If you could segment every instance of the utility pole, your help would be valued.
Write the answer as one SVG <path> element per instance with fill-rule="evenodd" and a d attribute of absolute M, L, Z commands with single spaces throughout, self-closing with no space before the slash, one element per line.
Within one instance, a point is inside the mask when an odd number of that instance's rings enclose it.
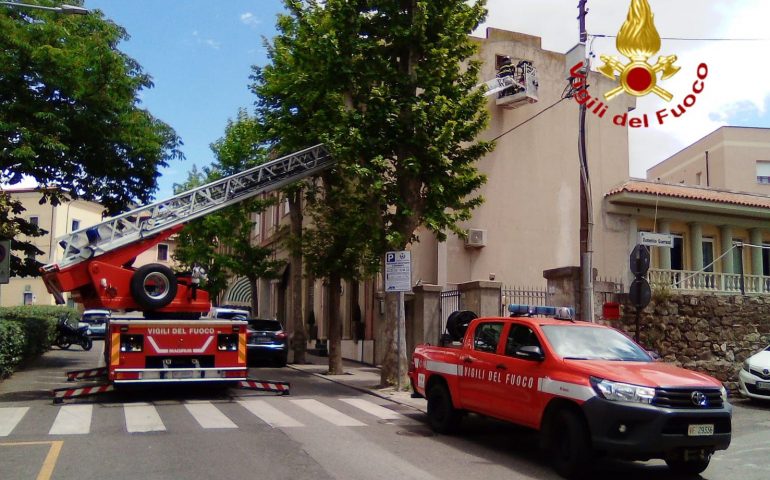
<path fill-rule="evenodd" d="M 591 189 L 586 146 L 586 103 L 581 103 L 579 109 L 579 136 L 578 151 L 580 163 L 580 225 L 580 264 L 582 280 L 581 285 L 581 312 L 583 319 L 590 322 L 594 322 L 594 298 L 593 285 L 592 246 L 593 215 L 591 193 Z M 587 0 L 579 0 L 579 37 L 580 43 L 585 49 L 588 37 L 586 29 Z M 586 51 L 584 61 L 584 67 L 587 79 L 590 70 L 589 59 Z"/>

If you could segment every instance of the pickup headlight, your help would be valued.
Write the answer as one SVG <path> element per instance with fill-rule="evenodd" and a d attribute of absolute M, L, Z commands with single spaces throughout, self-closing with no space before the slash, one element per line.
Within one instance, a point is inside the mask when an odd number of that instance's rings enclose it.
<path fill-rule="evenodd" d="M 611 381 L 594 377 L 591 377 L 591 383 L 594 389 L 602 398 L 613 401 L 635 402 L 637 403 L 650 404 L 655 396 L 655 388 L 639 386 Z"/>
<path fill-rule="evenodd" d="M 723 385 L 720 390 L 720 394 L 724 405 L 728 400 L 728 394 L 726 389 Z"/>

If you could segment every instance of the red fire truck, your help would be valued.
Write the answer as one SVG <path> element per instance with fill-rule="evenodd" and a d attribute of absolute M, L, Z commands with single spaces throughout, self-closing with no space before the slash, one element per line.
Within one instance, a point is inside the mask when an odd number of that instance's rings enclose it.
<path fill-rule="evenodd" d="M 161 201 L 141 207 L 57 239 L 64 250 L 62 259 L 41 269 L 46 287 L 59 304 L 65 302 L 63 292 L 72 292 L 73 299 L 88 308 L 104 308 L 112 310 L 143 312 L 142 319 L 110 319 L 105 337 L 105 367 L 68 373 L 68 380 L 106 379 L 101 384 L 54 390 L 54 401 L 112 391 L 117 385 L 182 382 L 237 382 L 244 388 L 288 393 L 288 383 L 248 380 L 246 363 L 247 325 L 244 320 L 200 319 L 211 307 L 208 293 L 195 287 L 192 273 L 178 274 L 160 263 L 137 267 L 132 266 L 137 256 L 180 231 L 185 223 L 259 194 L 279 188 L 332 166 L 333 160 L 323 145 L 317 145 Z"/>
<path fill-rule="evenodd" d="M 624 334 L 614 329 L 592 323 L 572 321 L 572 309 L 510 305 L 510 318 L 476 318 L 472 312 L 459 312 L 448 319 L 447 326 L 453 345 L 448 347 L 419 345 L 414 352 L 409 374 L 416 395 L 426 397 L 429 424 L 440 434 L 454 431 L 466 411 L 515 423 L 541 432 L 541 444 L 556 471 L 566 478 L 587 478 L 594 457 L 604 455 L 633 460 L 664 459 L 671 469 L 684 476 L 696 475 L 706 469 L 713 453 L 727 448 L 731 440 L 731 406 L 727 400 L 727 392 L 719 381 L 707 375 L 656 361 L 642 348 Z"/>

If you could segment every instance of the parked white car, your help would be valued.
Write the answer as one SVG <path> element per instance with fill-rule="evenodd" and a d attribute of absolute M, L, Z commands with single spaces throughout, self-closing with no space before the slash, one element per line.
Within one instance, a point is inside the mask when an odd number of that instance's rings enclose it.
<path fill-rule="evenodd" d="M 739 389 L 742 394 L 752 399 L 761 399 L 770 400 L 770 345 L 762 351 L 746 359 L 739 374 Z"/>

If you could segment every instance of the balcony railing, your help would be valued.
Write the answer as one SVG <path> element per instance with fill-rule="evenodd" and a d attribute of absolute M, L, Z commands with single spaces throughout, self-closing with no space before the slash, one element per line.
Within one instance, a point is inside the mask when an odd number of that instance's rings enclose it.
<path fill-rule="evenodd" d="M 770 294 L 770 277 L 758 275 L 753 275 L 726 273 L 679 270 L 651 269 L 648 273 L 648 280 L 653 289 L 657 286 L 667 287 L 677 291 L 722 293 L 727 294 L 741 294 L 741 278 L 743 278 L 743 291 L 747 294 Z"/>

